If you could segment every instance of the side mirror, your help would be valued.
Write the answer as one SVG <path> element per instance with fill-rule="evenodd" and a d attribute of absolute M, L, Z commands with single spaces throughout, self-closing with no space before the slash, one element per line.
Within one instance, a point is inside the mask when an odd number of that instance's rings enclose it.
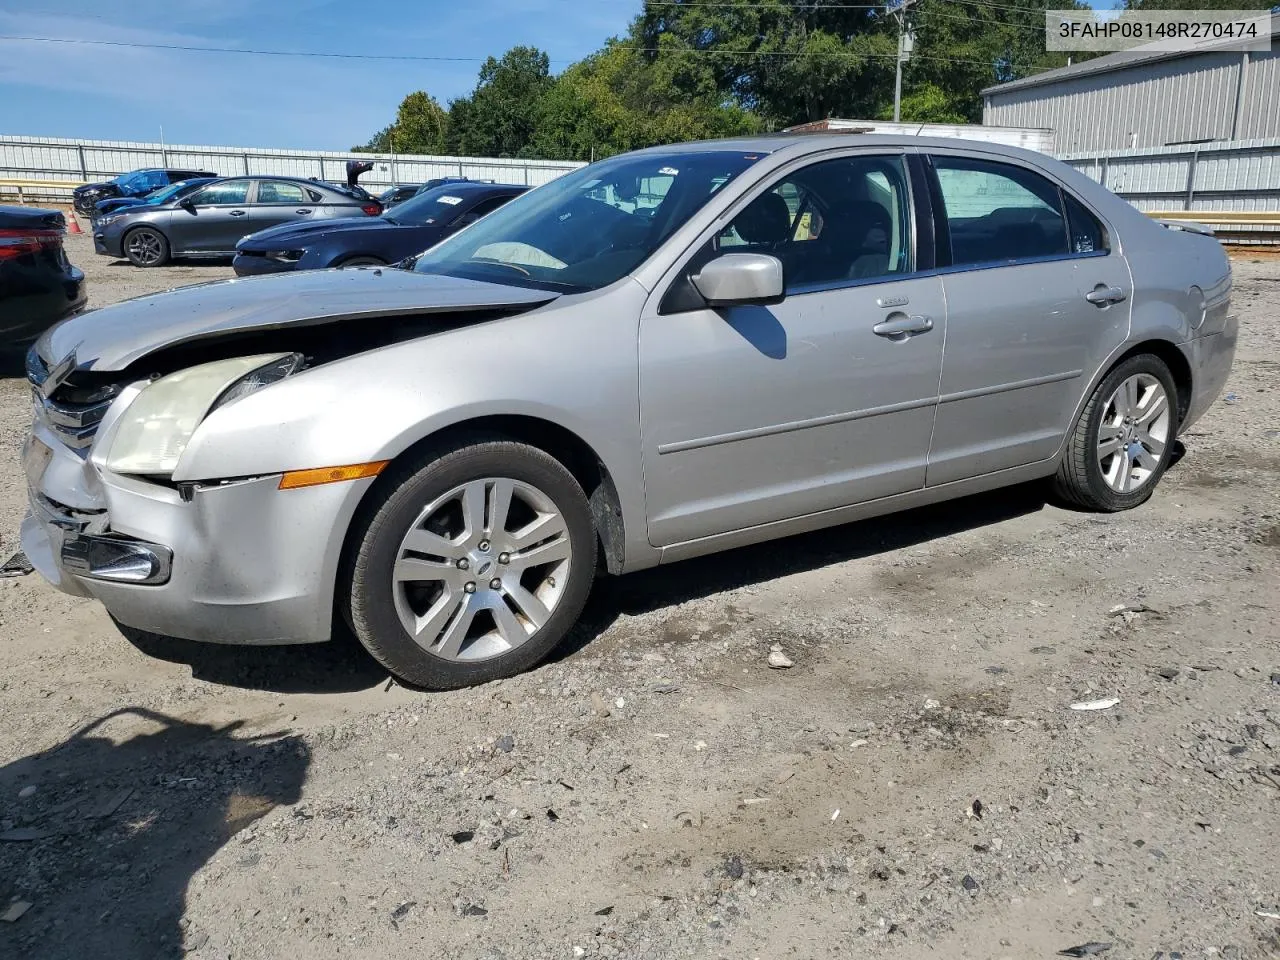
<path fill-rule="evenodd" d="M 711 307 L 744 304 L 766 304 L 780 302 L 784 296 L 783 265 L 779 259 L 770 255 L 754 253 L 729 253 L 712 260 L 703 266 L 699 273 L 690 278 L 695 289 Z"/>
<path fill-rule="evenodd" d="M 194 213 L 195 211 L 195 203 L 193 197 L 184 197 L 179 202 L 179 206 L 189 212 Z"/>

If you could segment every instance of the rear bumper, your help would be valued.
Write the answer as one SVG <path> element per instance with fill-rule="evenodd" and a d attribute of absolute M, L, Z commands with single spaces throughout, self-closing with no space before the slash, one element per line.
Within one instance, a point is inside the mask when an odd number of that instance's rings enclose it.
<path fill-rule="evenodd" d="M 1238 336 L 1238 319 L 1234 316 L 1228 316 L 1223 331 L 1187 341 L 1179 346 L 1191 367 L 1193 390 L 1187 413 L 1180 428 L 1183 432 L 1190 427 L 1207 412 L 1220 395 L 1227 382 L 1235 355 Z"/>
<path fill-rule="evenodd" d="M 297 268 L 297 262 L 283 261 L 260 255 L 248 255 L 241 253 L 237 253 L 232 262 L 232 266 L 237 276 L 257 276 L 291 272 Z"/>
<path fill-rule="evenodd" d="M 87 289 L 83 272 L 76 267 L 68 267 L 60 272 L 53 269 L 24 269 L 11 264 L 0 270 L 0 347 L 8 348 L 28 344 L 52 325 L 83 310 L 87 302 Z M 21 270 L 21 276 L 7 277 L 5 272 Z"/>

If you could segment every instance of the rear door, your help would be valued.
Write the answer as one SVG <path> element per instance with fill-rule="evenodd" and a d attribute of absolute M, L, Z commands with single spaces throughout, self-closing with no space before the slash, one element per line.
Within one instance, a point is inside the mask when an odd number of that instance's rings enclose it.
<path fill-rule="evenodd" d="M 1100 363 L 1128 336 L 1131 283 L 1127 262 L 1110 245 L 1102 221 L 1080 201 L 1033 167 L 1011 160 L 936 151 L 931 155 L 931 193 L 948 322 L 937 419 L 926 478 L 930 486 L 1041 461 L 1056 455 L 1082 392 Z M 1110 291 L 1105 300 L 1093 291 Z"/>
<path fill-rule="evenodd" d="M 234 252 L 235 244 L 249 229 L 249 201 L 251 181 L 247 179 L 222 180 L 208 185 L 191 196 L 190 206 L 175 206 L 170 217 L 169 228 L 171 246 L 174 254 L 209 254 Z"/>
<path fill-rule="evenodd" d="M 310 220 L 320 206 L 321 194 L 296 182 L 264 179 L 257 181 L 257 193 L 250 212 L 251 226 L 244 233 L 254 232 L 289 222 Z"/>

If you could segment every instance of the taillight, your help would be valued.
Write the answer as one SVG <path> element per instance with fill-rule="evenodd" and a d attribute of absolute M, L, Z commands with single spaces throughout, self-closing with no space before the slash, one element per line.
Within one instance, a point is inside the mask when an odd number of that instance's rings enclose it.
<path fill-rule="evenodd" d="M 57 248 L 61 243 L 63 231 L 54 229 L 25 230 L 14 228 L 0 229 L 0 260 L 15 259 L 22 256 L 38 253 L 45 248 Z"/>
<path fill-rule="evenodd" d="M 377 216 L 381 214 L 382 208 L 380 204 L 374 203 L 370 203 L 362 206 L 361 208 L 363 213 L 370 216 Z"/>

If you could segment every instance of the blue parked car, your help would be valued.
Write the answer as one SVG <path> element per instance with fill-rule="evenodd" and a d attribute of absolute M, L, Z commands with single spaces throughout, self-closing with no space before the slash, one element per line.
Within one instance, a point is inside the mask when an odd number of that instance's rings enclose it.
<path fill-rule="evenodd" d="M 199 177 L 178 182 L 158 188 L 140 197 L 116 197 L 98 201 L 95 206 L 95 220 L 127 208 L 145 204 L 157 204 L 179 199 L 203 185 L 212 182 L 216 177 Z"/>
<path fill-rule="evenodd" d="M 76 213 L 89 218 L 95 215 L 97 202 L 114 197 L 140 197 L 158 188 L 193 178 L 213 178 L 218 175 L 212 172 L 175 168 L 145 168 L 122 174 L 109 181 L 82 185 L 73 191 L 73 206 Z"/>
<path fill-rule="evenodd" d="M 233 267 L 238 276 L 245 276 L 341 266 L 376 266 L 394 264 L 420 253 L 528 190 L 524 185 L 505 185 L 472 181 L 456 181 L 421 192 L 377 217 L 344 218 L 324 221 L 288 223 L 247 235 L 237 243 Z"/>

